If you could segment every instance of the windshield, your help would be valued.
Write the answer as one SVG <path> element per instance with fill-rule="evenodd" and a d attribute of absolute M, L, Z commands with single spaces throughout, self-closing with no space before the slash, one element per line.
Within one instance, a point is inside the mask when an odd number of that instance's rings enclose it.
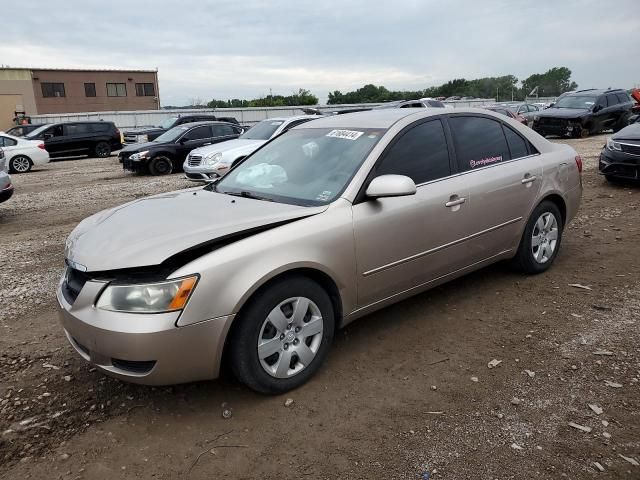
<path fill-rule="evenodd" d="M 561 98 L 560 98 L 554 106 L 556 108 L 583 109 L 590 109 L 595 103 L 597 99 L 595 96 L 566 96 Z"/>
<path fill-rule="evenodd" d="M 258 123 L 252 127 L 246 132 L 238 138 L 244 139 L 261 140 L 269 140 L 274 133 L 285 121 L 279 120 L 265 120 Z"/>
<path fill-rule="evenodd" d="M 158 128 L 168 129 L 172 127 L 178 118 L 179 117 L 171 117 L 166 119 L 158 125 Z"/>
<path fill-rule="evenodd" d="M 385 129 L 315 129 L 310 128 L 292 130 L 267 144 L 231 171 L 217 183 L 208 188 L 223 193 L 257 197 L 278 202 L 309 206 L 327 204 L 339 196 L 347 186 L 370 151 L 385 133 Z"/>
<path fill-rule="evenodd" d="M 44 125 L 30 132 L 26 135 L 25 136 L 26 139 L 38 137 L 40 135 L 51 126 L 49 125 Z"/>
<path fill-rule="evenodd" d="M 171 129 L 154 139 L 153 142 L 163 143 L 166 142 L 172 142 L 179 138 L 183 133 L 189 129 L 189 125 L 185 126 L 178 126 Z"/>

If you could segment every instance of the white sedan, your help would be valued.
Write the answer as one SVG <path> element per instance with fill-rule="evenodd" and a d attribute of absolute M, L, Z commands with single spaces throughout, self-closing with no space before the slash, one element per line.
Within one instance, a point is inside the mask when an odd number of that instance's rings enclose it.
<path fill-rule="evenodd" d="M 9 168 L 10 173 L 25 173 L 31 170 L 34 165 L 46 164 L 50 161 L 49 154 L 46 150 L 43 141 L 28 140 L 20 137 L 16 137 L 0 131 L 0 147 L 4 150 Z"/>

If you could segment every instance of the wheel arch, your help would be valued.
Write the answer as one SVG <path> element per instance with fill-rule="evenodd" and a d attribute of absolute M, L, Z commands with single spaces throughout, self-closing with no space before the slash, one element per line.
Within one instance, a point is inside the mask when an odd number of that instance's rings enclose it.
<path fill-rule="evenodd" d="M 564 199 L 560 194 L 556 193 L 550 193 L 541 199 L 536 205 L 533 210 L 544 201 L 550 201 L 556 205 L 560 211 L 562 218 L 563 229 L 566 224 L 567 216 L 567 208 L 566 203 Z"/>
<path fill-rule="evenodd" d="M 303 276 L 317 282 L 327 293 L 331 301 L 334 311 L 335 329 L 338 329 L 342 323 L 343 313 L 343 307 L 342 300 L 338 286 L 334 279 L 326 272 L 320 269 L 309 266 L 298 266 L 279 272 L 273 276 L 263 279 L 254 286 L 246 297 L 230 325 L 224 339 L 220 361 L 220 371 L 224 371 L 228 369 L 228 359 L 231 341 L 235 331 L 239 324 L 236 320 L 240 319 L 243 312 L 253 299 L 263 291 L 275 283 L 284 279 L 297 276 Z"/>

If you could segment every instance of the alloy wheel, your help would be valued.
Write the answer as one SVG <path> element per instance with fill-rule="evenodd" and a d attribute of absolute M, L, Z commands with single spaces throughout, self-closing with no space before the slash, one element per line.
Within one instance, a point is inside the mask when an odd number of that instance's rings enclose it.
<path fill-rule="evenodd" d="M 272 310 L 262 324 L 257 344 L 257 351 L 261 366 L 270 375 L 277 378 L 290 378 L 309 366 L 317 354 L 322 342 L 324 326 L 322 314 L 317 305 L 307 297 L 292 297 L 283 301 Z"/>
<path fill-rule="evenodd" d="M 31 167 L 31 162 L 27 157 L 21 156 L 16 156 L 11 161 L 12 169 L 17 173 L 25 173 L 29 171 Z"/>
<path fill-rule="evenodd" d="M 558 238 L 558 223 L 554 214 L 550 212 L 543 212 L 537 220 L 533 228 L 531 246 L 534 259 L 539 263 L 543 264 L 549 261 L 552 257 L 556 249 Z"/>

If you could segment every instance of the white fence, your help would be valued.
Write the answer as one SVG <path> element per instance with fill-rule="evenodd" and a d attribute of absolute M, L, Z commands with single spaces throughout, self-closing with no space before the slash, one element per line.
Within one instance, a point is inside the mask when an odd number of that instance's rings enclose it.
<path fill-rule="evenodd" d="M 158 125 L 167 118 L 189 114 L 201 114 L 212 113 L 219 117 L 235 117 L 241 125 L 251 125 L 268 118 L 293 116 L 304 114 L 303 109 L 313 108 L 322 111 L 330 112 L 356 108 L 371 108 L 382 104 L 376 103 L 368 104 L 352 104 L 336 105 L 285 107 L 218 108 L 158 110 L 134 111 L 87 112 L 79 113 L 53 114 L 32 115 L 31 119 L 33 124 L 39 124 L 80 121 L 113 121 L 118 128 L 126 128 Z M 495 103 L 495 99 L 473 99 L 475 100 L 443 102 L 455 108 L 470 107 L 478 107 Z"/>

